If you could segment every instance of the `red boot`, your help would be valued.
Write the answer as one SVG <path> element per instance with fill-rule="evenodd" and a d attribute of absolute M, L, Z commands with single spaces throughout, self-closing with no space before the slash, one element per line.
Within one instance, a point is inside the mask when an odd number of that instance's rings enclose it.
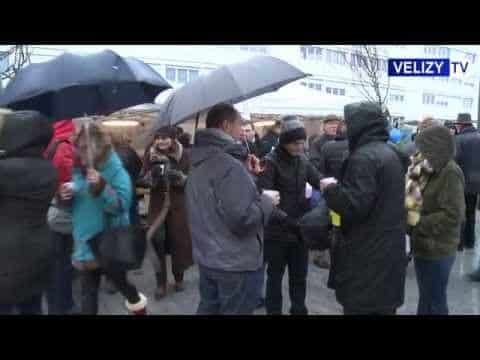
<path fill-rule="evenodd" d="M 148 302 L 146 297 L 142 293 L 138 293 L 140 298 L 139 302 L 135 304 L 130 304 L 127 300 L 125 303 L 127 308 L 132 314 L 133 315 L 147 315 L 147 304 Z"/>

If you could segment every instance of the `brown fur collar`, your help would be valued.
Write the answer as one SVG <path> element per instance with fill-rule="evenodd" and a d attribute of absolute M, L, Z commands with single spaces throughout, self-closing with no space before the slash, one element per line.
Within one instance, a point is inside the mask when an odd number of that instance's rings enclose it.
<path fill-rule="evenodd" d="M 182 158 L 184 149 L 183 148 L 182 144 L 176 140 L 175 141 L 174 145 L 170 148 L 168 153 L 166 154 L 157 150 L 154 146 L 151 149 L 151 153 L 150 157 L 152 158 L 152 154 L 153 156 L 154 157 L 167 156 L 172 159 L 179 163 Z"/>

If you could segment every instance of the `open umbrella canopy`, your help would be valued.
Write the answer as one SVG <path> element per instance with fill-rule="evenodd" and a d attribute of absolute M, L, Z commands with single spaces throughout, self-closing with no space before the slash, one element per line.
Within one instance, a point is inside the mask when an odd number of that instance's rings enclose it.
<path fill-rule="evenodd" d="M 107 115 L 116 111 L 135 105 L 153 102 L 156 96 L 164 90 L 171 88 L 170 84 L 150 66 L 139 60 L 132 58 L 124 58 L 109 49 L 98 53 L 84 56 L 65 53 L 47 62 L 32 64 L 21 70 L 7 86 L 0 98 L 0 106 L 6 107 L 16 110 L 37 110 L 53 119 L 71 118 L 86 115 Z"/>
<path fill-rule="evenodd" d="M 178 89 L 166 100 L 162 107 L 156 128 L 168 125 L 175 125 L 187 120 L 199 113 L 207 110 L 216 104 L 226 102 L 234 104 L 276 90 L 289 83 L 309 75 L 284 61 L 270 56 L 258 56 L 245 62 L 222 66 L 207 75 L 202 76 Z"/>

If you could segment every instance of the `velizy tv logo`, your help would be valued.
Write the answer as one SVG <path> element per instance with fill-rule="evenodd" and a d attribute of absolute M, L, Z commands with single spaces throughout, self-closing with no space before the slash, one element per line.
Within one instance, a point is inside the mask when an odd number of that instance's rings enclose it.
<path fill-rule="evenodd" d="M 465 74 L 469 64 L 468 62 L 455 61 L 451 61 L 448 59 L 409 59 L 388 59 L 388 76 L 418 76 L 422 77 L 429 76 L 441 76 L 448 77 L 452 73 L 460 73 Z"/>

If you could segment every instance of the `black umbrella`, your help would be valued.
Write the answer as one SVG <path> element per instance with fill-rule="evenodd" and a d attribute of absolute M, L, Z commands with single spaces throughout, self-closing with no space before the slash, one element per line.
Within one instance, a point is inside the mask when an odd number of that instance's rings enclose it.
<path fill-rule="evenodd" d="M 99 53 L 83 56 L 65 53 L 47 62 L 32 64 L 21 70 L 7 86 L 0 98 L 0 107 L 7 107 L 16 110 L 37 110 L 53 119 L 72 118 L 87 115 L 108 115 L 121 109 L 140 104 L 152 103 L 158 94 L 167 89 L 171 88 L 170 84 L 151 67 L 143 62 L 133 58 L 124 58 L 109 49 Z"/>
<path fill-rule="evenodd" d="M 305 77 L 309 75 L 286 62 L 277 58 L 269 56 L 257 56 L 245 62 L 221 66 L 207 75 L 202 76 L 178 89 L 168 98 L 162 106 L 156 128 L 168 125 L 175 125 L 187 120 L 221 102 L 237 103 L 266 93 L 275 91 L 289 83 Z"/>

